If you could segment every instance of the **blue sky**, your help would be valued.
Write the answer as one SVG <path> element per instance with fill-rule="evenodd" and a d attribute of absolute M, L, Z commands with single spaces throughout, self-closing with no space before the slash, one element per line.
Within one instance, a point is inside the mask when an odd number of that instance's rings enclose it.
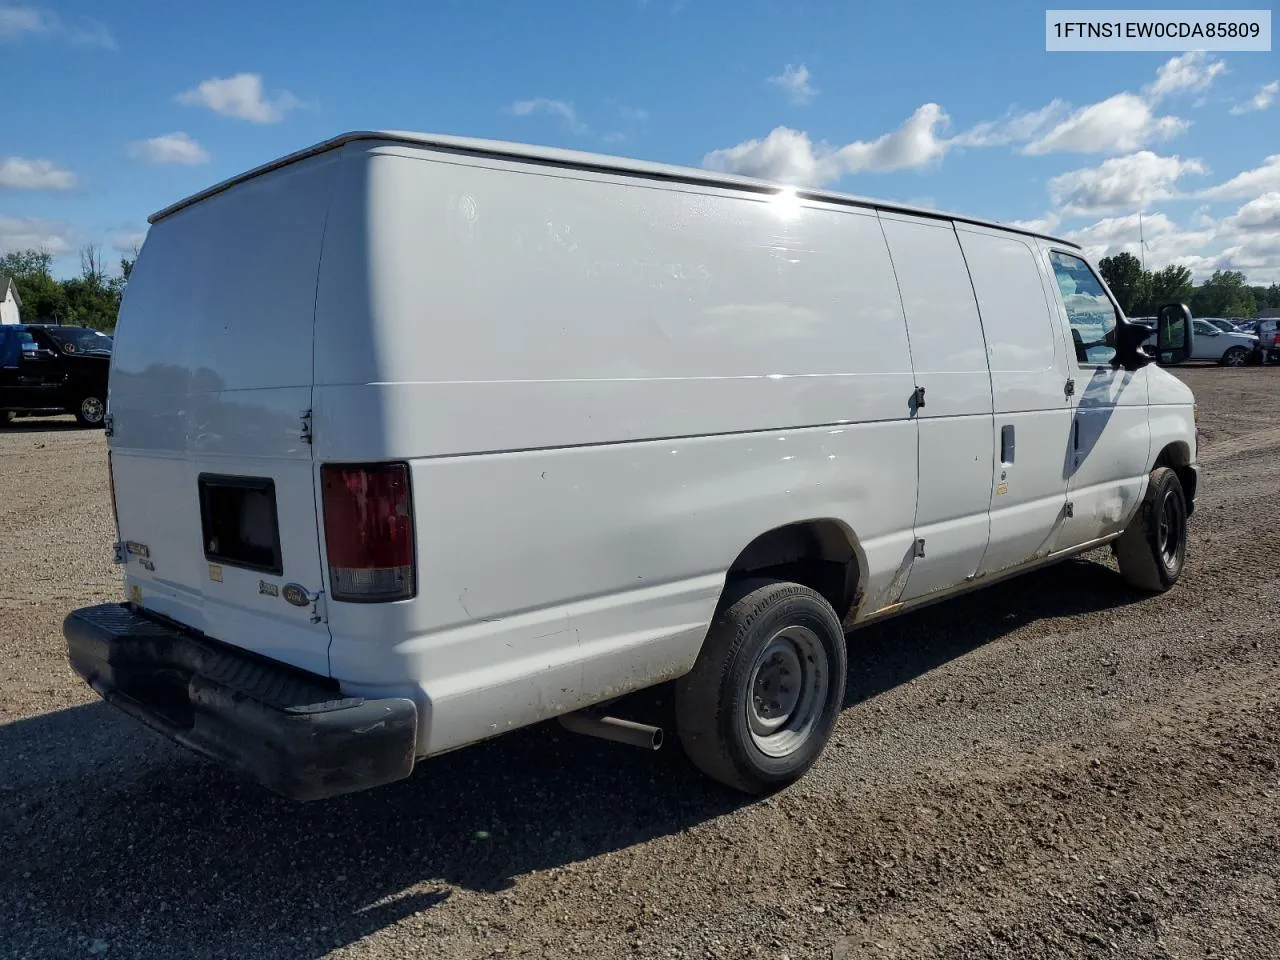
<path fill-rule="evenodd" d="M 1275 54 L 1045 53 L 1043 7 L 1027 5 L 788 3 L 781 0 L 601 0 L 573 2 L 274 3 L 183 4 L 170 2 L 13 4 L 0 0 L 0 61 L 9 80 L 0 119 L 0 248 L 39 244 L 56 253 L 59 273 L 75 272 L 81 243 L 99 243 L 112 259 L 142 237 L 147 214 L 222 178 L 348 129 L 395 128 L 528 141 L 805 182 L 998 219 L 1031 222 L 1080 240 L 1096 255 L 1137 248 L 1137 213 L 1143 211 L 1149 267 L 1183 262 L 1200 277 L 1219 267 L 1243 269 L 1254 282 L 1280 282 L 1280 59 Z"/>

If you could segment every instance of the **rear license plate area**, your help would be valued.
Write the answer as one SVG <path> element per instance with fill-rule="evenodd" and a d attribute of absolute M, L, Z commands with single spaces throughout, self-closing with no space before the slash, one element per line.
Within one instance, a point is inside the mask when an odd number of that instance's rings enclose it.
<path fill-rule="evenodd" d="M 267 478 L 206 474 L 198 476 L 204 555 L 209 562 L 282 576 L 283 570 L 274 481 Z"/>

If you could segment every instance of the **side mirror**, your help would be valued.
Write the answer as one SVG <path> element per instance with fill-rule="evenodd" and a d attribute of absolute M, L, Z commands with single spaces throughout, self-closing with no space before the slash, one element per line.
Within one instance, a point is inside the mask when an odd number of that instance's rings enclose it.
<path fill-rule="evenodd" d="M 1157 350 L 1161 364 L 1175 364 L 1183 362 L 1191 355 L 1193 342 L 1192 316 L 1189 309 L 1185 304 L 1171 303 L 1163 306 L 1159 309 L 1157 317 Z"/>
<path fill-rule="evenodd" d="M 1142 344 L 1150 337 L 1151 329 L 1141 324 L 1122 318 L 1115 328 L 1115 354 L 1111 365 L 1117 368 L 1122 367 L 1127 370 L 1135 370 L 1152 362 L 1153 358 L 1142 349 Z"/>

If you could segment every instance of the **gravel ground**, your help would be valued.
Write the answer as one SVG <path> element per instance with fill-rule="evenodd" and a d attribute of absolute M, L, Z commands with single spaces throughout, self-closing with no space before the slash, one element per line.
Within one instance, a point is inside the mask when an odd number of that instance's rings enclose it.
<path fill-rule="evenodd" d="M 70 607 L 119 595 L 118 576 L 107 560 L 111 535 L 103 437 L 59 421 L 27 422 L 0 435 L 0 957 L 757 957 L 780 958 L 1030 957 L 1275 958 L 1280 940 L 1280 713 L 1280 518 L 1280 369 L 1179 371 L 1198 393 L 1204 473 L 1186 572 L 1175 591 L 1150 599 L 1125 588 L 1104 551 L 852 635 L 847 703 L 830 748 L 805 781 L 770 799 L 749 802 L 699 778 L 674 748 L 652 756 L 540 726 L 424 763 L 409 782 L 305 807 L 274 798 L 175 747 L 97 701 L 66 666 L 59 622 Z M 667 710 L 661 691 L 636 704 L 641 713 Z"/>

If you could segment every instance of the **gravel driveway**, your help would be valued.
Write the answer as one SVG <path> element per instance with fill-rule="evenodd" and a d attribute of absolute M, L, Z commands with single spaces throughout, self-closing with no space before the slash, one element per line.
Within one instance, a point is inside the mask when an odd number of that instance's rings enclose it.
<path fill-rule="evenodd" d="M 427 762 L 404 784 L 299 807 L 241 783 L 102 705 L 67 668 L 59 624 L 69 608 L 118 596 L 102 435 L 53 419 L 0 431 L 0 957 L 730 957 L 807 958 L 1142 957 L 1275 959 L 1280 937 L 1280 368 L 1178 371 L 1198 394 L 1204 474 L 1185 575 L 1172 593 L 1152 599 L 1125 588 L 1104 551 L 851 635 L 848 699 L 831 747 L 804 782 L 771 799 L 749 802 L 698 777 L 674 748 L 649 755 L 540 726 Z M 669 708 L 662 692 L 639 699 L 637 713 L 660 716 Z"/>

